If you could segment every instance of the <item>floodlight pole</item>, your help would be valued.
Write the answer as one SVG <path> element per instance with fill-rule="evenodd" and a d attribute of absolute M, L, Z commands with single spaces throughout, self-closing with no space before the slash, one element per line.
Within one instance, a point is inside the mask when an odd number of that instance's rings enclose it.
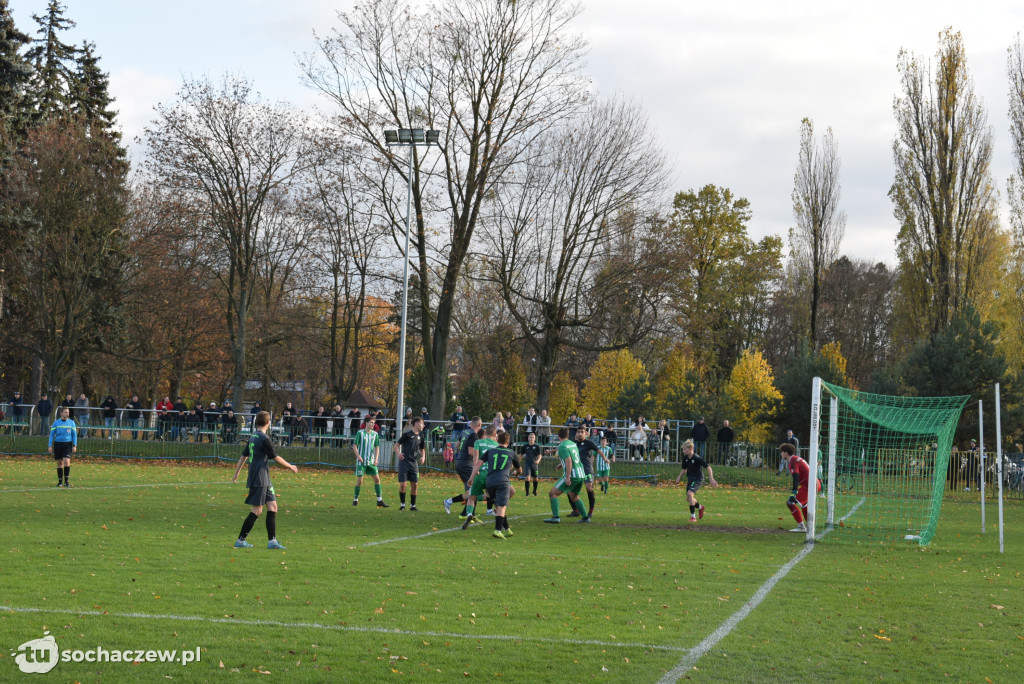
<path fill-rule="evenodd" d="M 407 305 L 408 295 L 412 178 L 414 147 L 421 145 L 425 146 L 438 145 L 439 131 L 431 130 L 424 133 L 424 129 L 385 130 L 386 147 L 400 146 L 409 148 L 407 174 L 407 208 L 405 225 L 403 281 L 400 332 L 399 362 L 397 396 L 397 407 L 395 419 L 395 439 L 401 436 L 405 409 L 404 404 L 404 381 L 406 362 L 405 356 L 407 331 Z"/>

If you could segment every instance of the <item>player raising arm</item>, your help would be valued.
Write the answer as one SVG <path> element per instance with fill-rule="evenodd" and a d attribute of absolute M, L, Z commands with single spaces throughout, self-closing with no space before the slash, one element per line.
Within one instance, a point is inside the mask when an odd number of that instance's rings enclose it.
<path fill-rule="evenodd" d="M 254 418 L 254 431 L 237 464 L 232 483 L 237 482 L 238 475 L 244 463 L 249 462 L 247 484 L 250 493 L 244 502 L 253 508 L 243 523 L 239 537 L 235 544 L 236 548 L 251 548 L 252 545 L 245 540 L 255 524 L 265 505 L 267 506 L 266 526 L 268 535 L 268 549 L 285 549 L 276 539 L 276 515 L 278 508 L 275 493 L 269 475 L 269 462 L 273 461 L 295 473 L 299 469 L 276 454 L 273 444 L 267 434 L 270 418 L 269 412 L 261 411 Z"/>
<path fill-rule="evenodd" d="M 702 457 L 694 455 L 694 443 L 693 439 L 687 439 L 682 446 L 683 458 L 681 464 L 681 471 L 675 483 L 679 484 L 685 472 L 687 480 L 686 494 L 690 512 L 690 522 L 696 522 L 698 518 L 703 518 L 705 510 L 704 506 L 698 503 L 696 495 L 703 483 L 703 475 L 702 468 L 706 468 L 708 472 L 708 478 L 710 485 L 714 487 L 718 485 L 713 476 L 712 468 Z"/>

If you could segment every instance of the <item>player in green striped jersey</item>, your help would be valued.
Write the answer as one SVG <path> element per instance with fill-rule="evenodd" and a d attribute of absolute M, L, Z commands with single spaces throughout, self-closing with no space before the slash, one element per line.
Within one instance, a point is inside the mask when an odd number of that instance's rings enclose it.
<path fill-rule="evenodd" d="M 581 515 L 580 523 L 590 523 L 590 518 L 582 501 L 578 495 L 584 483 L 585 474 L 577 445 L 569 439 L 570 431 L 569 427 L 561 427 L 558 436 L 561 441 L 557 449 L 558 457 L 562 464 L 564 475 L 549 492 L 549 500 L 552 512 L 552 517 L 544 520 L 545 523 L 560 524 L 559 509 L 559 496 L 563 493 L 567 493 L 571 504 Z"/>
<path fill-rule="evenodd" d="M 604 494 L 608 492 L 608 488 L 611 463 L 615 460 L 613 448 L 609 445 L 606 437 L 602 437 L 598 456 L 596 460 L 596 476 L 600 484 L 601 490 Z"/>
<path fill-rule="evenodd" d="M 356 459 L 356 481 L 353 506 L 358 504 L 359 497 L 364 474 L 369 474 L 373 478 L 378 507 L 385 508 L 389 506 L 382 500 L 382 489 L 377 465 L 379 460 L 380 444 L 379 434 L 374 430 L 375 418 L 368 416 L 365 421 L 364 428 L 356 433 L 352 446 Z"/>
<path fill-rule="evenodd" d="M 486 494 L 486 480 L 489 466 L 483 456 L 487 451 L 498 446 L 496 439 L 498 432 L 496 426 L 490 425 L 484 429 L 484 436 L 476 440 L 474 447 L 475 451 L 473 472 L 470 479 L 471 485 L 470 493 L 466 500 L 466 518 L 462 529 L 467 529 L 470 524 L 482 522 L 474 516 L 475 505 L 478 499 Z"/>

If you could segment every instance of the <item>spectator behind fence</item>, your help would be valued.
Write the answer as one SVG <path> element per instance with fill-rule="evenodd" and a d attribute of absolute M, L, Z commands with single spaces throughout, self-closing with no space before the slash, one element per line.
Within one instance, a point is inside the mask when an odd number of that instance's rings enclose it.
<path fill-rule="evenodd" d="M 240 427 L 241 416 L 236 415 L 229 405 L 221 416 L 221 430 L 222 442 L 225 444 L 235 444 Z"/>
<path fill-rule="evenodd" d="M 657 437 L 660 444 L 659 456 L 657 460 L 665 461 L 668 457 L 670 449 L 670 441 L 671 435 L 666 419 L 661 419 L 655 431 Z"/>
<path fill-rule="evenodd" d="M 725 461 L 731 456 L 731 445 L 734 440 L 734 432 L 728 420 L 724 420 L 721 428 L 717 431 L 716 436 L 720 458 Z"/>
<path fill-rule="evenodd" d="M 459 433 L 465 429 L 467 418 L 463 411 L 463 407 L 460 405 L 456 407 L 455 411 L 451 416 L 449 421 L 451 424 L 451 430 L 455 433 Z"/>
<path fill-rule="evenodd" d="M 104 436 L 110 438 L 114 437 L 114 428 L 117 415 L 118 404 L 112 395 L 108 395 L 100 405 L 105 432 Z"/>
<path fill-rule="evenodd" d="M 212 444 L 215 440 L 215 434 L 217 431 L 217 427 L 220 423 L 222 413 L 218 408 L 216 402 L 211 402 L 204 415 L 205 429 L 209 433 L 209 439 Z"/>
<path fill-rule="evenodd" d="M 793 445 L 796 449 L 797 456 L 800 450 L 799 441 L 792 429 L 786 431 L 786 436 L 783 441 L 783 443 Z M 778 473 L 788 472 L 787 461 L 784 459 L 780 459 Z"/>
<path fill-rule="evenodd" d="M 513 412 L 509 412 L 505 418 L 503 422 L 503 430 L 511 435 L 515 434 L 514 433 L 515 421 L 515 417 Z"/>
<path fill-rule="evenodd" d="M 348 421 L 347 416 L 339 404 L 336 404 L 330 415 L 332 422 L 332 428 L 333 438 L 332 443 L 339 444 L 341 439 L 346 433 L 346 428 Z"/>
<path fill-rule="evenodd" d="M 596 423 L 592 415 L 588 413 L 585 418 L 581 422 L 581 426 L 586 427 L 592 431 L 596 427 Z M 598 442 L 600 441 L 598 438 Z"/>
<path fill-rule="evenodd" d="M 644 423 L 639 420 L 632 424 L 629 438 L 630 460 L 643 460 L 645 456 L 647 436 Z"/>
<path fill-rule="evenodd" d="M 614 450 L 616 446 L 617 438 L 618 438 L 614 423 L 613 423 L 603 430 L 603 437 L 607 439 L 609 446 Z"/>
<path fill-rule="evenodd" d="M 48 437 L 51 420 L 51 416 L 53 409 L 52 403 L 48 397 L 48 393 L 44 392 L 36 406 L 36 411 L 40 420 L 40 428 L 39 435 Z"/>
<path fill-rule="evenodd" d="M 697 423 L 693 428 L 691 432 L 691 436 L 695 445 L 697 455 L 705 459 L 706 443 L 710 435 L 709 427 L 706 425 L 704 417 L 700 417 Z"/>
<path fill-rule="evenodd" d="M 310 425 L 312 433 L 318 441 L 327 433 L 327 422 L 330 415 L 322 404 L 310 418 Z"/>
<path fill-rule="evenodd" d="M 127 402 L 125 416 L 129 425 L 132 429 L 131 435 L 133 440 L 137 440 L 139 436 L 138 430 L 141 424 L 142 414 L 142 404 L 138 396 L 133 394 L 131 400 Z"/>
<path fill-rule="evenodd" d="M 536 421 L 538 438 L 542 438 L 545 442 L 549 441 L 551 433 L 551 419 L 546 409 L 542 409 L 540 417 Z"/>
<path fill-rule="evenodd" d="M 298 412 L 289 400 L 286 404 L 281 414 L 282 420 L 282 426 L 284 430 L 286 444 L 290 446 L 294 437 L 294 428 Z"/>
<path fill-rule="evenodd" d="M 570 433 L 571 437 L 575 436 L 576 431 L 580 425 L 580 421 L 576 413 L 574 411 L 566 421 L 566 426 L 570 429 Z"/>
<path fill-rule="evenodd" d="M 20 391 L 15 391 L 9 401 L 9 409 L 8 414 L 10 419 L 13 424 L 18 424 L 23 422 L 25 409 Z M 12 432 L 21 432 L 20 427 L 12 427 Z"/>
<path fill-rule="evenodd" d="M 81 393 L 75 404 L 74 420 L 79 425 L 78 435 L 80 439 L 88 435 L 87 427 L 90 421 L 88 405 L 88 400 L 85 394 Z"/>
<path fill-rule="evenodd" d="M 530 407 L 524 417 L 522 425 L 524 426 L 524 434 L 528 435 L 532 433 L 536 433 L 537 429 L 538 415 L 537 415 L 534 407 Z"/>
<path fill-rule="evenodd" d="M 348 425 L 344 432 L 346 437 L 351 436 L 355 436 L 361 428 L 360 428 L 363 418 L 361 412 L 357 407 L 352 407 L 348 413 Z"/>

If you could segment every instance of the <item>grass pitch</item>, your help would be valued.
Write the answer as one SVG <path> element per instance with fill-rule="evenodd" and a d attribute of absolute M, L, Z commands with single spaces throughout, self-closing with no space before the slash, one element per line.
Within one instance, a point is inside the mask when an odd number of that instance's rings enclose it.
<path fill-rule="evenodd" d="M 781 577 L 781 570 L 806 548 L 784 505 L 789 482 L 777 491 L 727 487 L 700 491 L 707 515 L 690 525 L 682 487 L 613 484 L 608 495 L 599 494 L 593 523 L 585 526 L 566 516 L 558 527 L 541 522 L 550 514 L 544 482 L 537 497 L 523 497 L 521 484 L 508 510 L 514 538 L 492 539 L 493 518 L 462 532 L 457 515 L 446 516 L 440 502 L 461 487 L 454 477 L 431 475 L 421 481 L 417 512 L 399 512 L 395 478 L 383 478 L 388 509 L 376 509 L 370 478 L 365 478 L 359 507 L 352 507 L 353 473 L 304 469 L 297 475 L 273 469 L 279 498 L 278 535 L 287 551 L 267 551 L 263 518 L 250 534 L 253 550 L 231 548 L 247 510 L 244 484 L 230 485 L 231 467 L 73 460 L 71 490 L 56 489 L 53 461 L 40 459 L 0 459 L 0 524 L 5 533 L 0 560 L 0 680 L 22 677 L 13 655 L 19 645 L 49 632 L 61 650 L 201 650 L 199 663 L 60 662 L 42 681 L 235 680 L 263 671 L 286 681 L 413 681 L 608 682 L 797 680 L 1016 681 L 1024 642 L 1021 505 L 1007 504 L 1006 555 L 999 555 L 994 505 L 988 505 L 989 533 L 981 536 L 977 501 L 947 497 L 936 540 L 925 550 L 903 543 L 860 545 L 829 536 Z M 740 621 L 736 614 L 754 597 L 764 598 Z"/>

